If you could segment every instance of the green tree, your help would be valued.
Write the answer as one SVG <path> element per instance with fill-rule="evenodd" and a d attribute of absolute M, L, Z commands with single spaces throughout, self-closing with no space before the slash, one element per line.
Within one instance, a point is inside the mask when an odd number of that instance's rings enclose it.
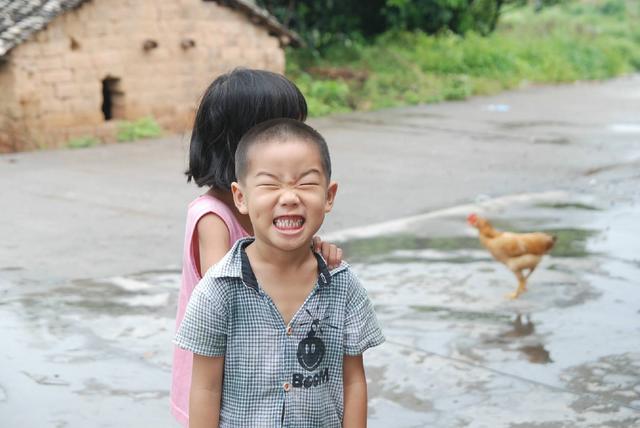
<path fill-rule="evenodd" d="M 366 38 L 391 30 L 420 30 L 430 34 L 446 30 L 461 34 L 471 30 L 484 35 L 491 33 L 496 27 L 502 5 L 506 2 L 524 2 L 525 0 L 337 0 L 257 0 L 258 4 L 265 8 L 287 26 L 300 33 L 310 47 L 318 49 L 340 42 L 345 43 L 351 40 Z"/>

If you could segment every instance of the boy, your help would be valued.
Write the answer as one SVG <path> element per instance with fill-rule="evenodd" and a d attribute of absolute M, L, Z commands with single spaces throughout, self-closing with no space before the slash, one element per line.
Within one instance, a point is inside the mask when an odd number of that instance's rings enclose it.
<path fill-rule="evenodd" d="M 304 123 L 290 119 L 276 119 L 256 125 L 239 142 L 235 160 L 237 181 L 232 184 L 234 202 L 241 213 L 249 215 L 256 236 L 238 241 L 224 258 L 208 271 L 195 290 L 175 340 L 176 344 L 194 353 L 190 408 L 190 427 L 352 427 L 366 427 L 367 396 L 362 354 L 367 348 L 381 344 L 384 340 L 365 291 L 345 263 L 330 273 L 323 259 L 311 250 L 312 238 L 333 206 L 338 184 L 330 181 L 331 167 L 327 145 L 322 136 Z"/>

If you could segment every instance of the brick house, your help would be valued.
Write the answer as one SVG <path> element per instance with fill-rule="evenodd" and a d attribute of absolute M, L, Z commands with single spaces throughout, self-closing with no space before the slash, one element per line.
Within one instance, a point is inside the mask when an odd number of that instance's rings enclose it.
<path fill-rule="evenodd" d="M 267 69 L 278 72 L 284 72 L 284 45 L 298 42 L 297 36 L 282 26 L 270 15 L 247 0 L 0 0 L 0 152 L 65 146 L 71 138 L 91 136 L 107 141 L 115 139 L 118 121 L 151 116 L 166 130 L 178 132 L 188 129 L 200 95 L 212 78 L 237 66 Z"/>

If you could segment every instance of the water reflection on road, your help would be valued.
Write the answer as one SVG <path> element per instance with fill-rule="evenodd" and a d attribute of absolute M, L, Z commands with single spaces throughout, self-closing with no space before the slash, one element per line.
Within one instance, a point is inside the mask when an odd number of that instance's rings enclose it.
<path fill-rule="evenodd" d="M 528 292 L 514 302 L 503 297 L 517 286 L 513 275 L 481 248 L 473 231 L 465 225 L 464 215 L 451 215 L 416 223 L 401 233 L 342 242 L 347 257 L 369 291 L 388 342 L 366 354 L 372 427 L 640 426 L 640 274 L 638 209 L 628 204 L 601 205 L 565 199 L 549 203 L 525 203 L 494 211 L 487 205 L 484 212 L 501 229 L 547 231 L 558 236 L 557 246 L 532 275 Z M 30 396 L 37 403 L 57 403 L 32 409 L 30 418 L 44 426 L 90 426 L 95 414 L 108 426 L 111 419 L 129 426 L 138 426 L 137 413 L 131 411 L 132 400 L 143 414 L 157 414 L 157 419 L 144 421 L 154 426 L 172 426 L 167 412 L 159 412 L 152 409 L 167 409 L 172 337 L 179 273 L 171 270 L 63 284 L 34 284 L 17 281 L 1 284 L 6 298 L 0 306 L 2 333 L 12 344 L 0 389 L 0 405 L 13 395 Z M 8 426 L 19 420 L 7 415 Z M 21 274 L 4 270 L 4 277 Z"/>
<path fill-rule="evenodd" d="M 640 426 L 640 264 L 638 259 L 640 230 L 637 210 L 627 205 L 600 209 L 578 202 L 559 202 L 551 204 L 525 204 L 498 212 L 489 212 L 499 229 L 547 231 L 559 237 L 555 250 L 545 258 L 528 283 L 530 291 L 514 302 L 503 297 L 517 285 L 513 275 L 481 248 L 472 232 L 465 229 L 463 216 L 439 218 L 438 222 L 414 223 L 406 233 L 393 236 L 378 236 L 345 243 L 345 250 L 372 297 L 389 341 L 382 350 L 372 352 L 367 360 L 372 391 L 372 426 Z"/>

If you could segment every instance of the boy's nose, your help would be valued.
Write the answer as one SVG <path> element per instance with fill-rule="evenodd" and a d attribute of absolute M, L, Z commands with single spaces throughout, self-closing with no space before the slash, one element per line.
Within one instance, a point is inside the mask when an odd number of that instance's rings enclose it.
<path fill-rule="evenodd" d="M 295 205 L 299 204 L 300 201 L 298 196 L 296 192 L 291 189 L 285 189 L 281 195 L 280 198 L 280 203 L 283 205 Z"/>

